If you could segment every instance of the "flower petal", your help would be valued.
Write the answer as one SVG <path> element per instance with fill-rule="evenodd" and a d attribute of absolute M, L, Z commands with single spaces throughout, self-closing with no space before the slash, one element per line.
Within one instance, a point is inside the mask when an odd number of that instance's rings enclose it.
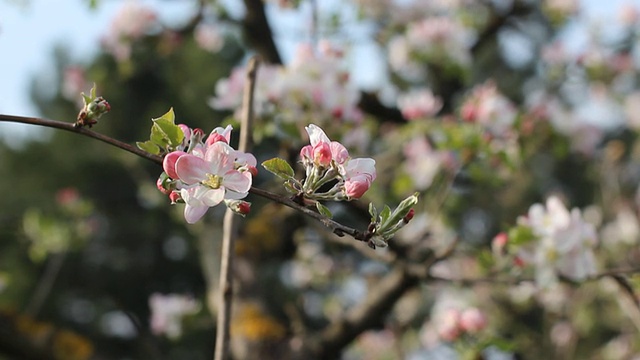
<path fill-rule="evenodd" d="M 218 205 L 225 197 L 225 192 L 223 187 L 216 189 L 208 189 L 200 195 L 200 199 L 206 206 L 211 207 Z"/>
<path fill-rule="evenodd" d="M 214 143 L 208 147 L 204 157 L 204 160 L 210 163 L 211 173 L 215 175 L 221 175 L 234 168 L 234 162 L 233 155 L 236 151 L 227 144 L 221 141 Z"/>
<path fill-rule="evenodd" d="M 185 207 L 184 211 L 184 215 L 185 219 L 189 224 L 193 224 L 200 220 L 207 211 L 209 207 L 205 205 L 196 206 L 192 206 L 188 204 Z"/>
<path fill-rule="evenodd" d="M 199 182 L 206 178 L 206 174 L 210 171 L 210 165 L 202 159 L 193 155 L 188 154 L 180 156 L 175 164 L 176 173 L 181 181 L 187 184 L 194 184 Z"/>
<path fill-rule="evenodd" d="M 247 193 L 251 187 L 252 183 L 252 177 L 250 172 L 241 172 L 234 170 L 228 172 L 224 175 L 222 185 L 226 188 L 232 191 L 240 193 Z"/>
<path fill-rule="evenodd" d="M 310 143 L 313 147 L 314 146 L 321 142 L 330 143 L 330 140 L 321 128 L 313 124 L 308 125 L 310 126 L 305 127 L 310 139 Z"/>

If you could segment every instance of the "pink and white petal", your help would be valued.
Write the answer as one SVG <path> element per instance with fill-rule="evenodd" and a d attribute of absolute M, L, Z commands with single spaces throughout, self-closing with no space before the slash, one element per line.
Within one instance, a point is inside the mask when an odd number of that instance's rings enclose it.
<path fill-rule="evenodd" d="M 375 160 L 370 158 L 358 158 L 349 160 L 345 167 L 346 177 L 351 178 L 360 175 L 365 175 L 369 176 L 371 181 L 375 180 L 376 176 L 375 164 Z"/>
<path fill-rule="evenodd" d="M 349 156 L 348 150 L 340 143 L 335 141 L 333 141 L 330 145 L 333 160 L 337 163 L 339 164 L 343 164 L 348 160 Z"/>
<path fill-rule="evenodd" d="M 237 200 L 244 199 L 248 194 L 248 192 L 240 193 L 233 191 L 227 189 L 227 190 L 225 193 L 225 199 L 233 200 Z"/>
<path fill-rule="evenodd" d="M 194 184 L 199 182 L 206 178 L 206 174 L 210 171 L 210 165 L 202 159 L 193 155 L 188 154 L 180 157 L 176 162 L 175 167 L 176 173 L 181 181 L 187 184 Z"/>
<path fill-rule="evenodd" d="M 208 147 L 204 157 L 204 160 L 210 163 L 211 173 L 215 175 L 221 175 L 234 168 L 234 162 L 233 155 L 235 152 L 235 150 L 225 143 L 220 141 L 213 144 Z"/>
<path fill-rule="evenodd" d="M 225 191 L 223 187 L 216 189 L 207 189 L 199 198 L 206 206 L 211 207 L 218 205 L 225 197 Z"/>
<path fill-rule="evenodd" d="M 205 205 L 192 206 L 188 204 L 185 206 L 184 215 L 185 219 L 189 224 L 193 224 L 200 220 L 207 211 L 209 207 Z"/>
<path fill-rule="evenodd" d="M 257 161 L 254 155 L 250 153 L 245 153 L 240 151 L 236 151 L 235 154 L 236 158 L 236 162 L 240 164 L 241 166 L 246 165 L 253 166 L 253 167 L 257 166 Z"/>
<path fill-rule="evenodd" d="M 228 189 L 232 191 L 240 193 L 244 193 L 248 192 L 251 187 L 252 183 L 252 177 L 250 172 L 241 172 L 234 170 L 228 172 L 224 175 L 222 185 Z"/>
<path fill-rule="evenodd" d="M 310 126 L 305 127 L 310 139 L 310 143 L 313 147 L 314 146 L 319 143 L 322 142 L 330 143 L 330 140 L 321 128 L 313 124 L 308 125 Z"/>

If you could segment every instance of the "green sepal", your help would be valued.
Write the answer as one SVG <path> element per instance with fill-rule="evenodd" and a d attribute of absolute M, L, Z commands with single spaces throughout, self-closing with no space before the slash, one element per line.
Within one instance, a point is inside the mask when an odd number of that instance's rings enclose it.
<path fill-rule="evenodd" d="M 265 169 L 277 176 L 285 180 L 295 180 L 294 175 L 294 171 L 292 167 L 284 160 L 279 158 L 274 158 L 265 161 L 261 164 Z"/>
<path fill-rule="evenodd" d="M 300 192 L 301 185 L 299 183 L 296 179 L 290 179 L 285 181 L 283 185 L 287 191 L 293 194 L 299 194 Z"/>
<path fill-rule="evenodd" d="M 371 216 L 371 222 L 374 223 L 376 222 L 377 218 L 377 210 L 372 202 L 369 205 L 368 211 Z"/>
<path fill-rule="evenodd" d="M 160 153 L 160 149 L 157 144 L 150 140 L 143 142 L 136 142 L 137 147 L 142 150 L 154 155 L 159 155 Z"/>
<path fill-rule="evenodd" d="M 331 219 L 333 216 L 330 210 L 325 206 L 319 202 L 316 202 L 316 207 L 320 214 L 321 214 L 326 217 Z"/>
<path fill-rule="evenodd" d="M 389 218 L 391 214 L 391 211 L 389 206 L 387 205 L 385 205 L 383 209 L 380 213 L 380 224 L 385 224 Z"/>

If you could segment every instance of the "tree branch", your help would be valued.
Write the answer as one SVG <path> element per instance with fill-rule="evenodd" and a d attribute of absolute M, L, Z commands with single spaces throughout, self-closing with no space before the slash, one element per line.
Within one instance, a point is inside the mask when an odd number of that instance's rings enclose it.
<path fill-rule="evenodd" d="M 84 128 L 75 128 L 72 123 L 68 123 L 59 121 L 40 118 L 15 116 L 0 114 L 0 122 L 10 122 L 30 124 L 65 130 L 87 136 L 104 142 L 149 160 L 161 166 L 162 166 L 162 157 L 148 153 L 133 146 L 110 137 Z M 339 236 L 343 236 L 347 234 L 360 241 L 366 241 L 367 237 L 365 232 L 346 226 L 330 219 L 281 195 L 251 186 L 250 193 L 292 208 L 320 221 L 334 233 Z"/>
<path fill-rule="evenodd" d="M 244 35 L 251 47 L 266 61 L 273 64 L 281 64 L 283 63 L 273 37 L 272 31 L 266 16 L 263 0 L 243 0 L 247 11 L 243 23 Z"/>
<path fill-rule="evenodd" d="M 70 123 L 47 119 L 31 117 L 26 117 L 0 114 L 0 122 L 10 122 L 36 125 L 64 130 L 76 133 L 96 139 L 124 150 L 132 153 L 141 157 L 152 161 L 158 164 L 162 165 L 162 157 L 148 153 L 136 147 L 102 134 L 96 132 L 83 127 L 76 128 L 73 123 Z"/>

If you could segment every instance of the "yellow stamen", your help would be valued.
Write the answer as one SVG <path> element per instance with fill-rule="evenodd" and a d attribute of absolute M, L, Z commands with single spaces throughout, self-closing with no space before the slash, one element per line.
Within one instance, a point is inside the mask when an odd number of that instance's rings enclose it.
<path fill-rule="evenodd" d="M 206 186 L 212 189 L 216 189 L 220 188 L 223 179 L 219 176 L 207 173 L 206 176 L 206 180 L 202 181 L 201 183 Z"/>

